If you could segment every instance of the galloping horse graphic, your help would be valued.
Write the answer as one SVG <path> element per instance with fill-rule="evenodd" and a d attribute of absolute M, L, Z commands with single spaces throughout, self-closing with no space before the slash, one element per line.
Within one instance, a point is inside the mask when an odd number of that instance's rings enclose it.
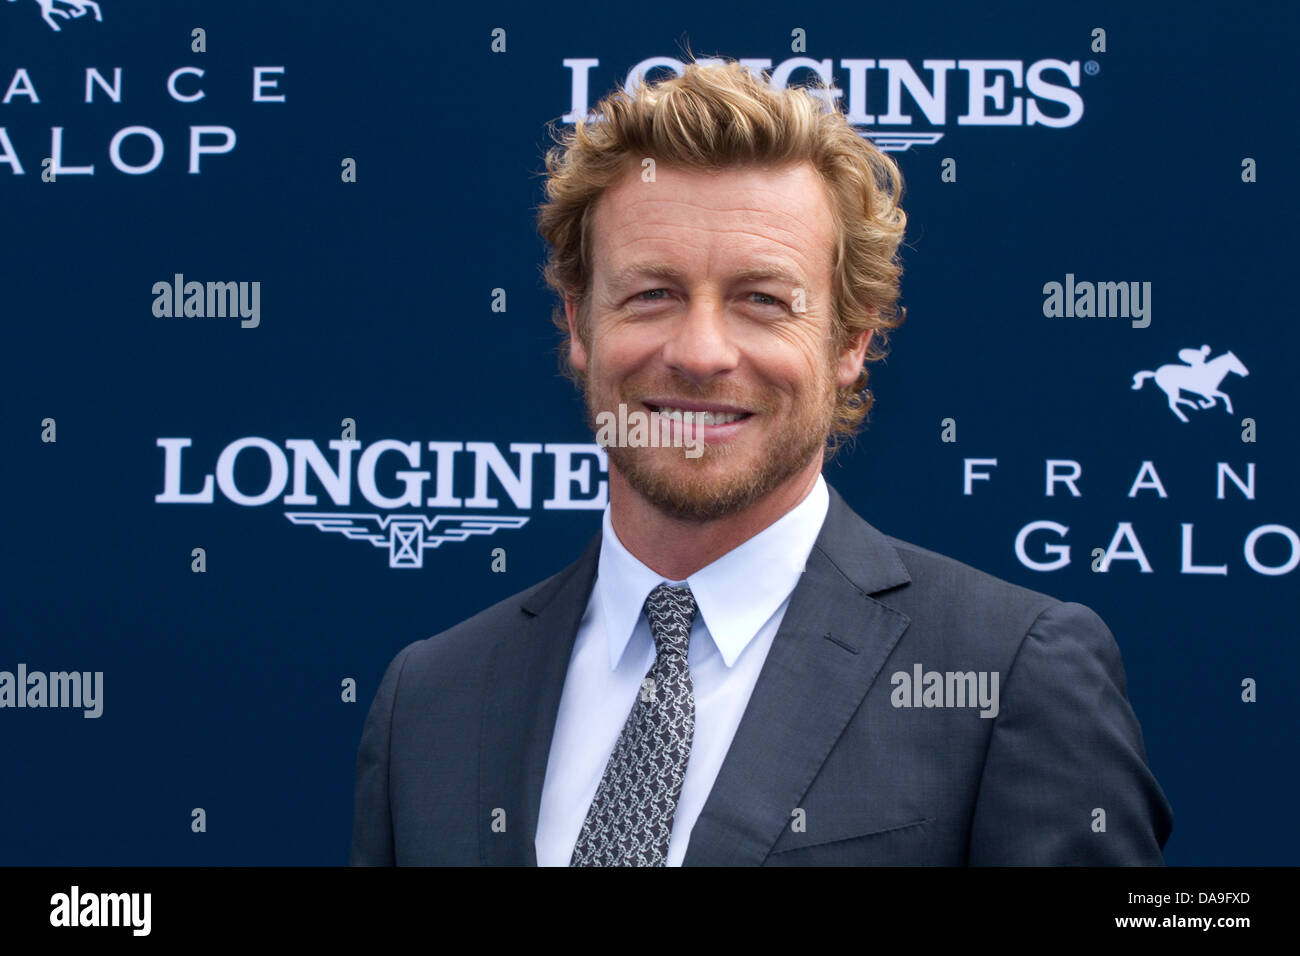
<path fill-rule="evenodd" d="M 36 0 L 37 4 L 41 9 L 43 19 L 54 31 L 61 31 L 61 28 L 52 17 L 59 17 L 63 19 L 78 18 L 89 12 L 93 12 L 95 20 L 102 22 L 99 5 L 91 0 Z M 67 9 L 55 8 L 60 4 Z M 9 0 L 10 3 L 17 0 Z"/>
<path fill-rule="evenodd" d="M 1227 413 L 1232 414 L 1232 404 L 1228 395 L 1219 390 L 1219 385 L 1229 372 L 1244 376 L 1250 373 L 1231 350 L 1207 362 L 1210 346 L 1203 346 L 1199 349 L 1180 349 L 1179 356 L 1185 364 L 1164 364 L 1154 372 L 1143 370 L 1134 375 L 1132 390 L 1139 390 L 1146 378 L 1154 377 L 1156 384 L 1167 394 L 1169 408 L 1184 423 L 1190 421 L 1177 406 L 1182 403 L 1196 408 L 1198 404 L 1179 396 L 1180 389 L 1201 396 L 1200 409 L 1207 409 L 1214 406 L 1217 398 L 1223 398 Z"/>

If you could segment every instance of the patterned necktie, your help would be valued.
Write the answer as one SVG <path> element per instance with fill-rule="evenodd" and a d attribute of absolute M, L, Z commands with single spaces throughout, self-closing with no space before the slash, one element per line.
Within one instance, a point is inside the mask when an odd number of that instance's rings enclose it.
<path fill-rule="evenodd" d="M 657 653 L 609 760 L 574 849 L 570 866 L 665 866 L 675 811 L 682 787 L 693 738 L 695 710 L 688 660 L 689 633 L 698 608 L 689 587 L 660 584 L 648 595 L 645 607 Z"/>

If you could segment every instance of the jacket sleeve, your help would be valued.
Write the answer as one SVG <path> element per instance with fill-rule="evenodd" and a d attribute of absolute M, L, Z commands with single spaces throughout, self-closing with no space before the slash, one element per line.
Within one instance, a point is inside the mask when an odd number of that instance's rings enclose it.
<path fill-rule="evenodd" d="M 401 672 L 407 656 L 415 644 L 411 644 L 398 653 L 386 670 L 365 721 L 357 756 L 354 798 L 354 816 L 350 860 L 352 866 L 392 866 L 396 864 L 389 794 L 389 774 L 392 716 Z"/>
<path fill-rule="evenodd" d="M 1003 679 L 1003 692 L 986 756 L 972 823 L 969 856 L 970 865 L 1163 865 L 1162 849 L 1173 827 L 1171 806 L 1148 767 L 1140 726 L 1126 695 L 1126 680 L 1118 646 L 1103 620 L 1085 605 L 1066 601 L 1049 607 L 1032 623 Z"/>

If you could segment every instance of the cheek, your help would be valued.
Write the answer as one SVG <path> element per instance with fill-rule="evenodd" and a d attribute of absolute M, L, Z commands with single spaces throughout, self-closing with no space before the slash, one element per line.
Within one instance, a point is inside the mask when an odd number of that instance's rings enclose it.
<path fill-rule="evenodd" d="M 834 373 L 829 371 L 835 360 L 831 352 L 830 333 L 818 321 L 816 327 L 788 325 L 765 330 L 763 337 L 749 342 L 749 353 L 765 367 L 773 371 L 773 378 L 778 374 L 785 380 L 803 387 L 824 380 L 829 373 L 834 378 Z"/>
<path fill-rule="evenodd" d="M 592 342 L 591 362 L 602 376 L 618 378 L 629 374 L 653 359 L 659 350 L 658 343 L 644 336 L 613 333 L 607 333 Z"/>
<path fill-rule="evenodd" d="M 836 375 L 830 364 L 834 361 L 821 342 L 812 342 L 800 337 L 776 349 L 768 350 L 768 354 L 758 360 L 757 366 L 769 381 L 779 384 L 783 391 L 794 392 L 805 392 L 822 389 L 828 379 L 833 383 Z"/>

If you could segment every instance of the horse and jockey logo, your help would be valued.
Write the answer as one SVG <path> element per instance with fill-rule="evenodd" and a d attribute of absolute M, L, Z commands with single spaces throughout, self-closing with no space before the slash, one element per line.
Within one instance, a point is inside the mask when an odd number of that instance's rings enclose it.
<path fill-rule="evenodd" d="M 54 31 L 60 32 L 61 28 L 54 18 L 58 17 L 64 20 L 79 18 L 89 12 L 93 13 L 95 21 L 103 22 L 98 3 L 91 0 L 35 0 L 44 20 Z M 17 0 L 8 0 L 12 3 Z"/>
<path fill-rule="evenodd" d="M 1222 398 L 1227 412 L 1233 414 L 1231 400 L 1227 394 L 1219 390 L 1220 383 L 1230 372 L 1245 377 L 1249 372 L 1239 359 L 1230 351 L 1212 359 L 1208 358 L 1211 348 L 1208 344 L 1197 349 L 1189 348 L 1180 350 L 1178 355 L 1184 364 L 1165 364 L 1154 371 L 1142 370 L 1134 376 L 1132 390 L 1140 390 L 1146 378 L 1154 378 L 1155 382 L 1166 394 L 1170 410 L 1184 423 L 1190 421 L 1177 405 L 1186 405 L 1196 408 L 1198 404 L 1180 396 L 1180 390 L 1201 396 L 1199 409 L 1213 408 L 1218 398 Z"/>

